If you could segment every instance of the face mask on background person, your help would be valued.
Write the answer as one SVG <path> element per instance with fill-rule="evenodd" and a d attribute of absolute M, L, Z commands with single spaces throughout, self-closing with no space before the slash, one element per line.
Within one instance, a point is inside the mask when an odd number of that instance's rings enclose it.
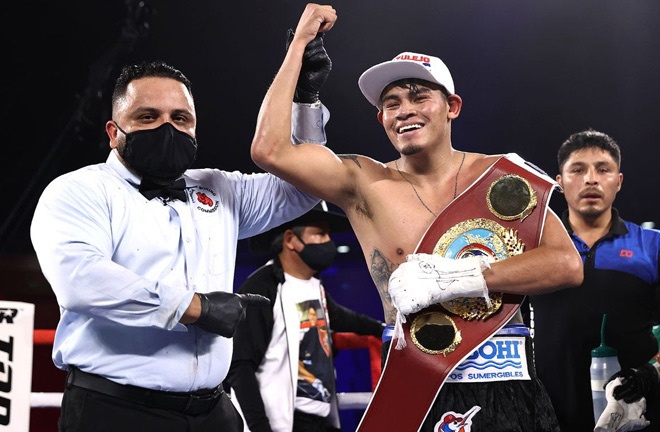
<path fill-rule="evenodd" d="M 311 244 L 306 244 L 303 240 L 298 237 L 301 242 L 306 246 L 299 252 L 299 255 L 305 264 L 315 271 L 321 271 L 327 269 L 333 262 L 337 251 L 335 243 L 331 240 L 325 243 Z"/>
<path fill-rule="evenodd" d="M 194 162 L 197 148 L 197 141 L 189 135 L 176 129 L 173 125 L 167 122 L 156 128 L 136 131 L 129 133 L 124 132 L 115 121 L 116 126 L 125 136 L 125 145 L 119 154 L 130 167 L 143 177 L 155 180 L 173 181 L 182 175 Z"/>

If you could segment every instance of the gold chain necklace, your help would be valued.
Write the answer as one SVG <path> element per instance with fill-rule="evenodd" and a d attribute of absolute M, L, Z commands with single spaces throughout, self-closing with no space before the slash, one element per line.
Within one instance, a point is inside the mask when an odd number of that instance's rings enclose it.
<path fill-rule="evenodd" d="M 430 213 L 436 218 L 437 216 L 425 203 L 421 197 L 413 184 L 400 170 L 398 166 L 398 161 L 394 159 L 395 166 L 400 175 L 410 184 L 415 194 L 420 202 L 426 209 Z M 465 160 L 466 153 L 463 151 L 463 156 L 456 175 L 455 178 L 455 185 L 453 198 L 455 199 L 457 195 L 457 188 L 459 175 Z"/>

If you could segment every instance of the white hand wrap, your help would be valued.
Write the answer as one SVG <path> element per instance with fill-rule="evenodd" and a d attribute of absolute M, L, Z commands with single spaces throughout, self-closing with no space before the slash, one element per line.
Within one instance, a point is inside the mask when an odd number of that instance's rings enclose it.
<path fill-rule="evenodd" d="M 485 280 L 482 274 L 483 270 L 490 268 L 487 257 L 483 256 L 473 256 L 458 260 L 444 258 L 436 254 L 412 254 L 407 256 L 407 261 L 401 264 L 392 274 L 389 281 L 388 290 L 394 306 L 400 313 L 406 315 L 417 312 L 431 305 L 444 302 L 461 297 L 483 297 L 489 302 L 488 291 Z"/>
<path fill-rule="evenodd" d="M 609 382 L 606 386 L 606 395 L 607 405 L 598 420 L 594 432 L 625 432 L 641 430 L 651 423 L 643 416 L 646 409 L 646 401 L 644 397 L 633 403 L 629 404 L 624 402 L 624 400 L 616 400 L 613 396 L 612 392 L 615 387 L 621 384 L 621 378 L 619 377 Z"/>

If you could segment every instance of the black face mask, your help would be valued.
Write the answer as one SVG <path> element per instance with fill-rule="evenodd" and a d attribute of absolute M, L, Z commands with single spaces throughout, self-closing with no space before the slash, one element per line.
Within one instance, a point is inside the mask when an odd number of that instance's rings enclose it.
<path fill-rule="evenodd" d="M 304 263 L 312 269 L 318 272 L 327 269 L 333 262 L 337 251 L 335 243 L 331 240 L 325 243 L 313 244 L 305 244 L 299 237 L 299 239 L 305 246 L 299 254 Z"/>
<path fill-rule="evenodd" d="M 124 149 L 120 154 L 126 163 L 141 176 L 151 179 L 167 181 L 173 181 L 182 175 L 194 162 L 197 148 L 197 141 L 189 135 L 176 129 L 173 125 L 167 122 L 157 128 L 137 131 L 129 133 L 124 132 L 115 122 L 116 127 L 126 136 Z"/>

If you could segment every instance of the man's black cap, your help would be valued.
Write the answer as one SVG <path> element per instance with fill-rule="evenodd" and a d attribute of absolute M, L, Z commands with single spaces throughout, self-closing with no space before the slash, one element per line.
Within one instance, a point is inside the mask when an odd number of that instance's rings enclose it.
<path fill-rule="evenodd" d="M 288 229 L 298 226 L 307 226 L 320 221 L 324 221 L 328 223 L 331 235 L 333 233 L 351 230 L 350 223 L 344 214 L 337 211 L 329 210 L 326 201 L 320 201 L 316 206 L 306 213 L 299 217 L 283 224 L 268 231 L 249 238 L 249 248 L 252 253 L 257 254 L 263 254 L 270 253 L 271 249 L 271 245 L 276 236 Z"/>

